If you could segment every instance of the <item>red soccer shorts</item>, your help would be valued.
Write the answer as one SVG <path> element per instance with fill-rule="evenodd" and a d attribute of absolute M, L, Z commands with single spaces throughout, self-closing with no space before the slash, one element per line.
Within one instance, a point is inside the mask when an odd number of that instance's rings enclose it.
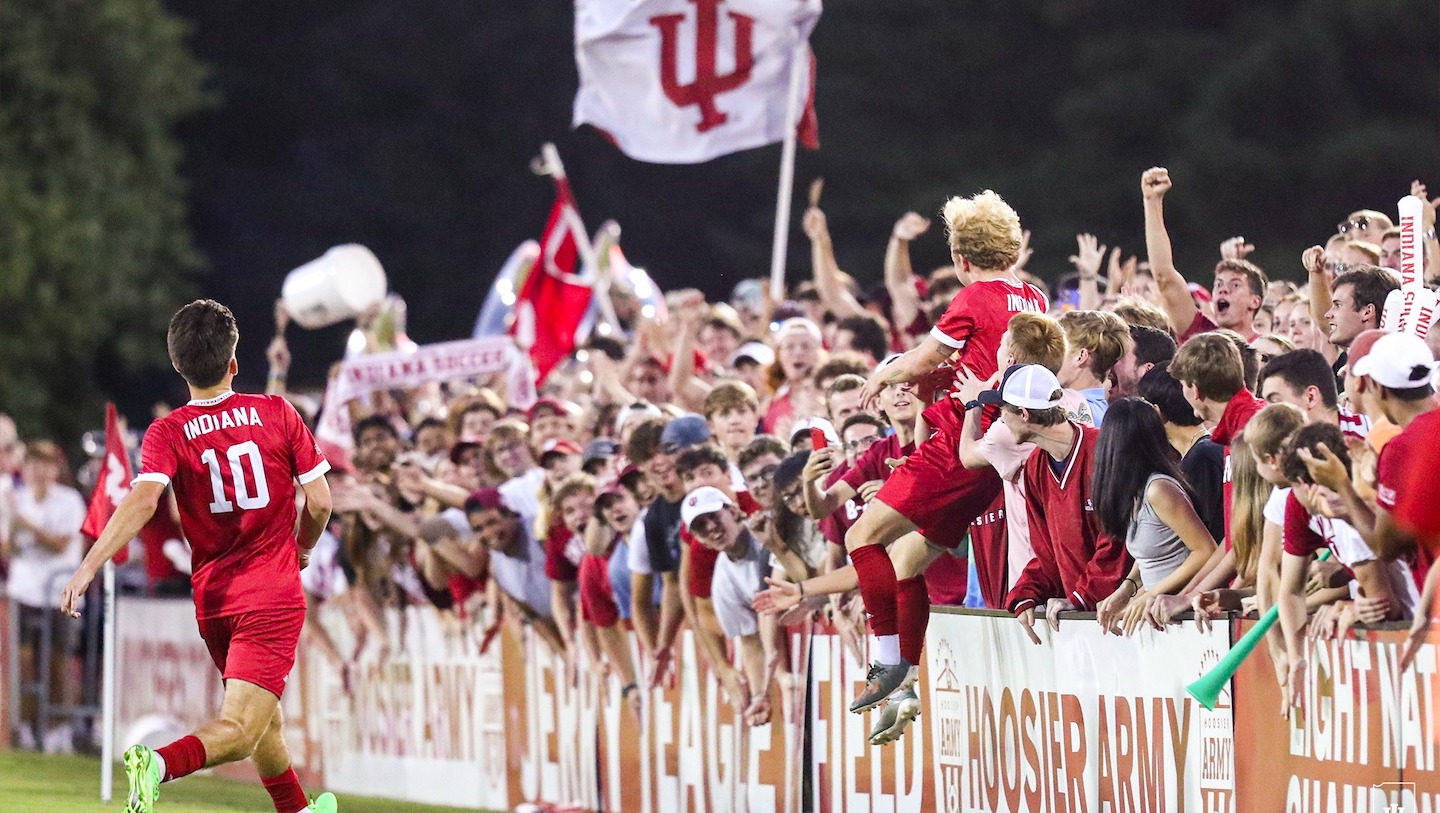
<path fill-rule="evenodd" d="M 280 697 L 293 667 L 306 613 L 304 609 L 269 609 L 197 620 L 199 631 L 215 664 L 225 680 L 236 679 L 256 685 Z"/>
<path fill-rule="evenodd" d="M 953 549 L 963 543 L 970 524 L 989 508 L 1001 491 L 1001 481 L 993 468 L 967 469 L 958 460 L 958 438 L 950 430 L 941 430 L 919 446 L 882 486 L 876 497 L 910 521 L 930 543 Z"/>

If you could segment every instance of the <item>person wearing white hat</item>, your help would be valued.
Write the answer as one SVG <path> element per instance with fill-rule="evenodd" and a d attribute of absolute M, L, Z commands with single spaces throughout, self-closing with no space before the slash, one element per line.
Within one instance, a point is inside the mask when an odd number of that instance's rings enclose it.
<path fill-rule="evenodd" d="M 1075 609 L 1092 610 L 1116 590 L 1129 572 L 1133 561 L 1125 547 L 1125 540 L 1104 532 L 1094 509 L 1094 462 L 1099 430 L 1066 419 L 1059 380 L 1042 365 L 1027 365 L 1011 371 L 1000 390 L 981 394 L 980 401 L 1001 404 L 1001 419 L 1020 443 L 1033 442 L 1037 447 L 1024 466 L 1025 493 L 1034 556 L 1005 600 L 1035 644 L 1042 642 L 1033 629 L 1036 606 L 1045 603 L 1047 622 L 1056 629 L 1058 612 Z"/>
<path fill-rule="evenodd" d="M 1424 451 L 1440 433 L 1440 412 L 1436 408 L 1432 381 L 1438 364 L 1424 340 L 1409 333 L 1393 333 L 1378 338 L 1367 353 L 1353 364 L 1350 376 L 1368 381 L 1366 392 L 1388 420 L 1403 430 L 1381 447 L 1376 466 L 1376 493 L 1374 502 L 1364 499 L 1354 488 L 1344 466 L 1334 451 L 1323 447 L 1318 457 L 1302 451 L 1301 456 L 1315 482 L 1337 492 L 1346 504 L 1351 522 L 1379 557 L 1391 559 L 1415 555 L 1415 565 L 1411 572 L 1418 586 L 1422 586 L 1431 557 L 1415 538 L 1398 527 L 1390 515 L 1396 508 L 1400 490 L 1410 460 Z"/>
<path fill-rule="evenodd" d="M 687 530 L 706 547 L 719 553 L 714 572 L 711 593 L 715 614 L 726 637 L 736 640 L 741 652 L 748 697 L 740 700 L 732 697 L 750 725 L 761 725 L 770 720 L 769 688 L 765 679 L 767 656 L 763 640 L 774 640 L 774 634 L 761 635 L 761 626 L 773 627 L 776 622 L 772 617 L 760 618 L 752 606 L 755 596 L 765 588 L 765 577 L 772 573 L 771 555 L 745 524 L 739 508 L 724 492 L 712 486 L 702 486 L 688 493 L 681 504 L 681 517 Z"/>
<path fill-rule="evenodd" d="M 762 414 L 768 406 L 770 388 L 767 381 L 768 371 L 775 361 L 775 351 L 768 345 L 761 341 L 752 340 L 744 343 L 729 357 L 727 366 L 734 371 L 739 379 L 754 389 L 758 396 Z"/>

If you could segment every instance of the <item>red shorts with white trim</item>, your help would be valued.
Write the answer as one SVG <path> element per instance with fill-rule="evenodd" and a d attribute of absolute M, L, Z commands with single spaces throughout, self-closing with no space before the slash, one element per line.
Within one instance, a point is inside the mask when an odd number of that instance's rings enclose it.
<path fill-rule="evenodd" d="M 256 685 L 280 697 L 296 660 L 299 639 L 307 612 L 303 609 L 270 609 L 197 620 L 197 625 L 213 661 L 226 681 L 235 679 Z"/>
<path fill-rule="evenodd" d="M 1001 491 L 1001 480 L 993 468 L 966 469 L 958 458 L 958 438 L 950 430 L 941 430 L 919 446 L 882 486 L 876 497 L 910 521 L 930 543 L 952 549 L 963 543 L 971 523 L 989 508 Z"/>

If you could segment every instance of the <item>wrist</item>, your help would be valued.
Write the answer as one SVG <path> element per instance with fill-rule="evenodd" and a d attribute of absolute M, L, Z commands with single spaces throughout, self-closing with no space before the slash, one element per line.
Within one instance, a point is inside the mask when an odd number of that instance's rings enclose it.
<path fill-rule="evenodd" d="M 805 585 L 805 581 L 801 580 L 797 585 L 799 592 L 799 597 L 803 600 L 806 596 Z"/>

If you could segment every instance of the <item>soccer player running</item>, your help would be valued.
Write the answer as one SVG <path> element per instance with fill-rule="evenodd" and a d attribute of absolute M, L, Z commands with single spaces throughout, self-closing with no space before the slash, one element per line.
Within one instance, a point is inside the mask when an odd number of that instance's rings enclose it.
<path fill-rule="evenodd" d="M 989 508 L 1001 491 L 1001 481 L 993 469 L 966 469 L 957 454 L 964 410 L 947 397 L 924 412 L 925 423 L 934 430 L 890 477 L 847 534 L 846 541 L 877 647 L 866 687 L 849 708 L 861 713 L 915 682 L 929 613 L 929 599 L 923 572 L 943 550 L 958 547 L 972 521 Z M 873 404 L 885 387 L 926 377 L 954 355 L 954 363 L 984 381 L 997 374 L 997 350 L 1011 317 L 1020 312 L 1044 312 L 1049 308 L 1041 291 L 1017 279 L 1011 270 L 1019 258 L 1022 234 L 1018 214 L 995 193 L 987 191 L 970 198 L 952 198 L 943 209 L 953 261 L 966 284 L 923 343 L 873 372 L 865 386 L 862 404 Z"/>
<path fill-rule="evenodd" d="M 138 744 L 125 751 L 124 762 L 130 787 L 125 813 L 152 813 L 161 785 L 208 767 L 251 758 L 278 813 L 335 813 L 337 799 L 328 792 L 309 803 L 295 774 L 283 735 L 279 698 L 293 665 L 306 611 L 299 571 L 329 520 L 332 499 L 324 475 L 330 467 L 295 409 L 281 397 L 233 392 L 238 332 L 231 310 L 212 300 L 198 300 L 177 311 L 169 325 L 167 343 L 172 364 L 188 384 L 192 401 L 152 425 L 143 440 L 141 473 L 62 594 L 62 612 L 78 616 L 79 603 L 101 565 L 127 544 L 152 516 L 166 487 L 173 485 L 185 534 L 193 548 L 193 588 L 199 631 L 226 685 L 218 718 L 157 751 Z M 297 526 L 296 481 L 306 497 Z"/>

